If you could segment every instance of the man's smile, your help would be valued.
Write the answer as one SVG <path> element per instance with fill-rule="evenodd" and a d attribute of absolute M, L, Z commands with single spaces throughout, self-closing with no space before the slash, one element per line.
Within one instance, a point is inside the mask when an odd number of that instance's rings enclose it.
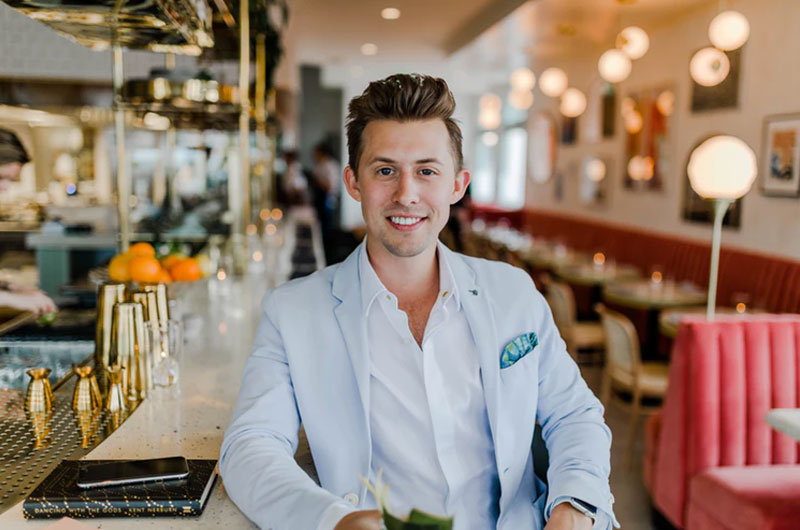
<path fill-rule="evenodd" d="M 423 216 L 392 215 L 387 217 L 387 219 L 394 228 L 401 231 L 411 231 L 423 224 L 427 217 Z"/>

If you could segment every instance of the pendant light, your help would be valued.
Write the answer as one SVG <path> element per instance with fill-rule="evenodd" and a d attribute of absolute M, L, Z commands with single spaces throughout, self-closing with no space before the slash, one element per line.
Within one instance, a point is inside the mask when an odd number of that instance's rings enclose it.
<path fill-rule="evenodd" d="M 708 87 L 715 86 L 724 81 L 730 70 L 730 63 L 726 54 L 718 49 L 713 47 L 708 47 L 702 49 L 695 53 L 690 62 L 690 73 L 692 78 L 700 85 Z"/>
<path fill-rule="evenodd" d="M 564 93 L 568 86 L 568 79 L 566 73 L 558 67 L 550 67 L 543 71 L 540 77 L 539 82 L 540 89 L 545 96 L 554 97 L 559 97 Z"/>
<path fill-rule="evenodd" d="M 623 29 L 618 35 L 616 41 L 616 47 L 632 60 L 638 59 L 645 55 L 649 48 L 649 36 L 643 29 L 637 26 L 630 26 Z"/>
<path fill-rule="evenodd" d="M 717 48 L 724 51 L 731 51 L 739 48 L 748 40 L 750 31 L 750 26 L 746 17 L 737 11 L 727 10 L 718 14 L 711 22 L 709 26 L 709 37 L 712 44 Z"/>
<path fill-rule="evenodd" d="M 567 88 L 561 96 L 560 111 L 564 116 L 572 118 L 578 117 L 585 111 L 587 103 L 586 96 L 579 89 L 573 88 Z"/>
<path fill-rule="evenodd" d="M 510 83 L 512 90 L 518 92 L 531 91 L 535 87 L 536 79 L 535 75 L 528 67 L 520 67 L 513 71 L 510 76 Z"/>
<path fill-rule="evenodd" d="M 598 62 L 598 67 L 601 77 L 610 83 L 618 83 L 625 80 L 630 74 L 632 67 L 630 59 L 622 52 L 616 49 L 611 49 L 602 54 Z"/>

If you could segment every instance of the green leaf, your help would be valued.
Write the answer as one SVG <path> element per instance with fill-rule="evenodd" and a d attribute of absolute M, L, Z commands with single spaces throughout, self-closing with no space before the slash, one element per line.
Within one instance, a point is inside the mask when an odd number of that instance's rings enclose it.
<path fill-rule="evenodd" d="M 452 530 L 453 522 L 453 518 L 442 518 L 434 516 L 415 509 L 409 515 L 408 520 L 404 521 L 393 516 L 387 511 L 383 511 L 383 519 L 387 530 Z"/>

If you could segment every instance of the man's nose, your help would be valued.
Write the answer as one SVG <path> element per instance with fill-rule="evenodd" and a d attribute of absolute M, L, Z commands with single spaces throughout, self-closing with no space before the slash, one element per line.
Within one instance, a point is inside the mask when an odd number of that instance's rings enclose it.
<path fill-rule="evenodd" d="M 417 203 L 419 198 L 418 195 L 419 192 L 417 183 L 412 172 L 404 169 L 400 173 L 395 191 L 394 198 L 395 202 L 405 206 L 406 205 Z"/>

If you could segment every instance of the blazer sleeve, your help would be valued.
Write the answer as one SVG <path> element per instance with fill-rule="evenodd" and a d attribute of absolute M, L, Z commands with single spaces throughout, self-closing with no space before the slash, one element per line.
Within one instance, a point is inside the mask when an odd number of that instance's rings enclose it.
<path fill-rule="evenodd" d="M 220 470 L 227 493 L 244 514 L 261 528 L 278 530 L 315 529 L 329 506 L 342 503 L 341 499 L 320 487 L 298 466 L 293 457 L 298 445 L 300 418 L 294 393 L 289 366 L 279 329 L 275 324 L 278 313 L 274 291 L 267 294 L 262 304 L 263 314 L 257 330 L 252 353 L 246 362 L 240 391 L 231 422 L 225 434 L 220 453 Z"/>
<path fill-rule="evenodd" d="M 611 523 L 618 527 L 612 508 L 613 500 L 609 485 L 611 433 L 604 420 L 604 409 L 602 405 L 585 383 L 576 364 L 566 350 L 566 346 L 556 327 L 549 307 L 541 294 L 534 287 L 532 296 L 534 301 L 533 313 L 538 320 L 535 324 L 540 343 L 537 419 L 542 428 L 542 434 L 549 452 L 548 485 L 548 495 L 545 513 L 546 520 L 558 499 L 565 497 L 575 497 L 596 507 L 607 515 Z"/>

